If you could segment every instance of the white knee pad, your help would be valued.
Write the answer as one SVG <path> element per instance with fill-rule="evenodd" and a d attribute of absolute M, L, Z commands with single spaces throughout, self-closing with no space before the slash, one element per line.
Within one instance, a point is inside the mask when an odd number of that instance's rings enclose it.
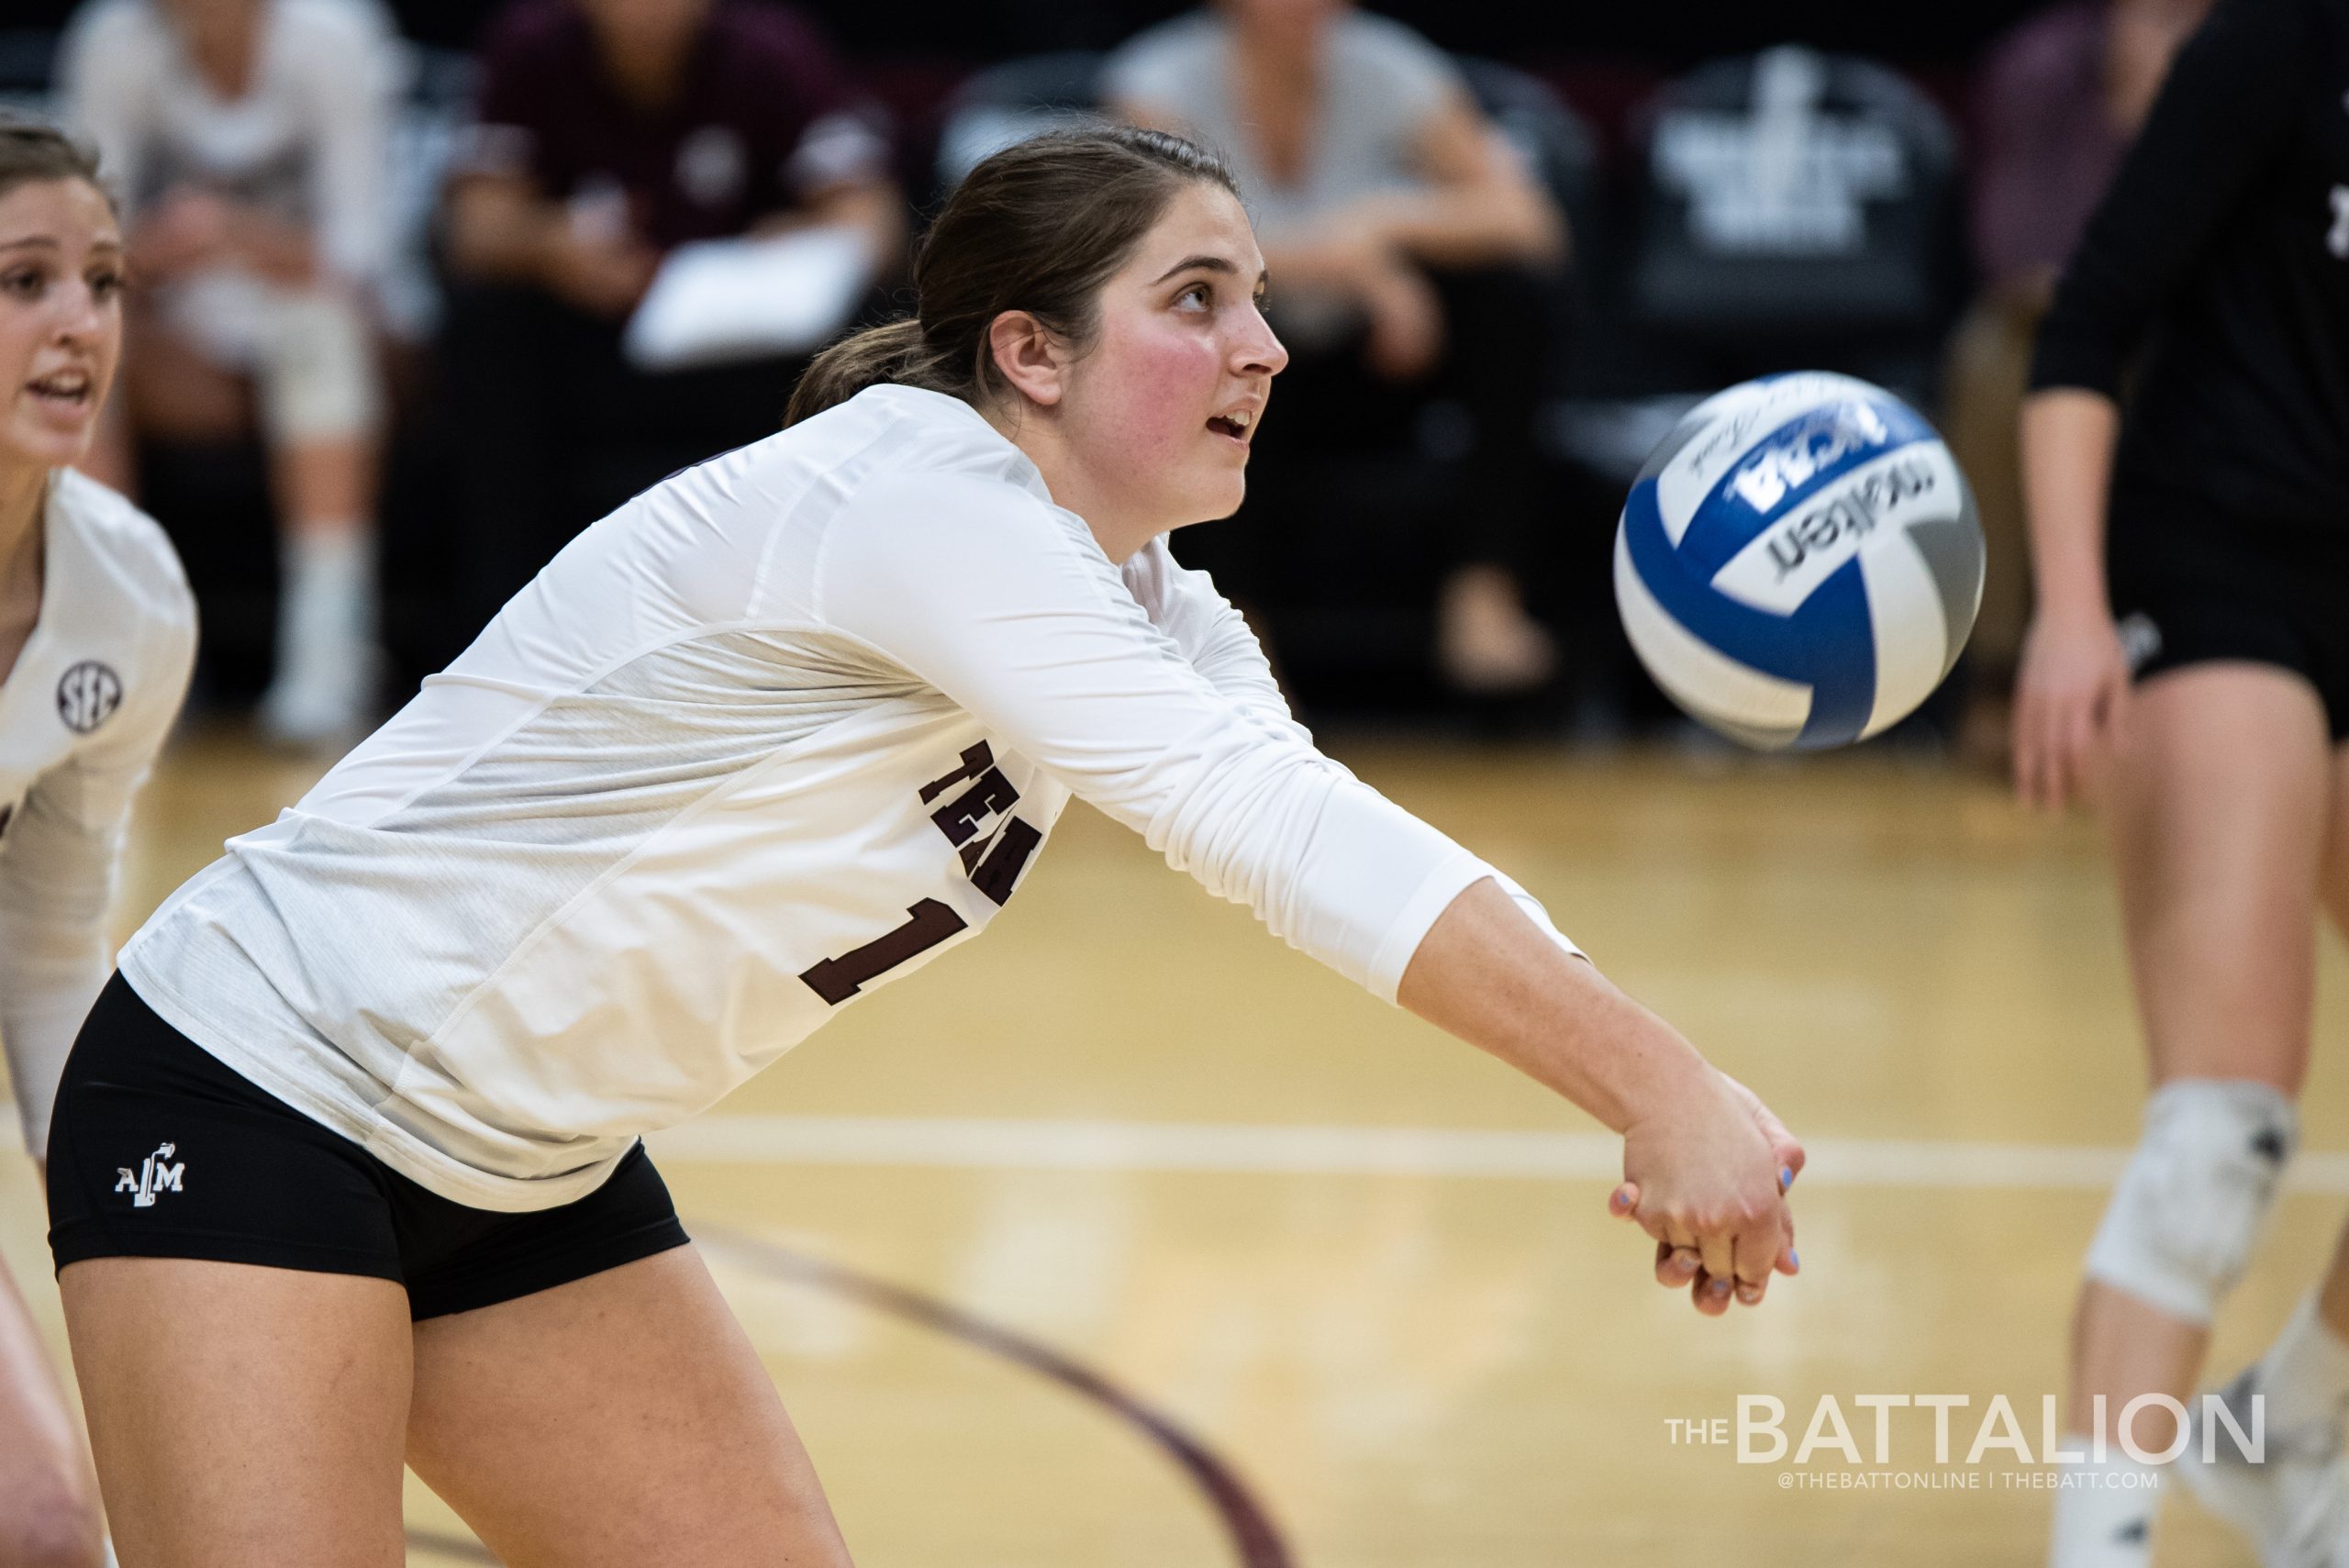
<path fill-rule="evenodd" d="M 2237 1080 L 2184 1079 L 2165 1085 L 2148 1101 L 2142 1140 L 2119 1183 L 2087 1258 L 2087 1274 L 2183 1320 L 2208 1325 L 2219 1298 L 2239 1280 L 2265 1228 L 2285 1166 L 2297 1142 L 2297 1114 L 2291 1099 L 2268 1084 Z"/>
<path fill-rule="evenodd" d="M 371 435 L 382 418 L 378 370 L 366 320 L 356 305 L 324 288 L 273 292 L 255 369 L 262 424 L 273 441 L 291 444 Z"/>

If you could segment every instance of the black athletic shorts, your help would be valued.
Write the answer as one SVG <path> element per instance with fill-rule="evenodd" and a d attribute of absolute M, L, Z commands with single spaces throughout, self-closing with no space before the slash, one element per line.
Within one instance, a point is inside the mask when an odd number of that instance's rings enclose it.
<path fill-rule="evenodd" d="M 665 1185 L 640 1144 L 595 1193 L 562 1207 L 521 1214 L 479 1210 L 442 1197 L 388 1167 L 360 1146 L 273 1097 L 157 1017 L 117 973 L 100 995 L 64 1067 L 48 1151 L 49 1237 L 57 1267 L 105 1256 L 179 1257 L 380 1277 L 405 1284 L 417 1320 L 482 1307 L 584 1277 L 687 1242 Z"/>
<path fill-rule="evenodd" d="M 2349 740 L 2349 539 L 2321 530 L 2231 516 L 2194 500 L 2122 484 L 2114 490 L 2108 550 L 2108 571 L 2112 606 L 2133 672 L 2140 680 L 2185 665 L 2219 661 L 2251 661 L 2287 669 L 2307 678 L 2322 702 L 2332 740 Z"/>

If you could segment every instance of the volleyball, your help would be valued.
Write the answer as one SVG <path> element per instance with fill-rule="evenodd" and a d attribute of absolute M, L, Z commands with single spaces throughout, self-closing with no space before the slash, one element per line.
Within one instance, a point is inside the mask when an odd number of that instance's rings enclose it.
<path fill-rule="evenodd" d="M 1965 645 L 1981 599 L 1986 552 L 1973 496 L 1948 449 L 1924 417 L 1882 388 L 1846 375 L 1801 372 L 1753 380 L 1710 397 L 1681 419 L 1641 471 L 1621 514 L 1614 559 L 1618 606 L 1631 643 L 1655 683 L 1690 716 L 1740 742 L 1764 750 L 1832 748 L 1877 734 L 1914 710 L 1945 677 Z"/>

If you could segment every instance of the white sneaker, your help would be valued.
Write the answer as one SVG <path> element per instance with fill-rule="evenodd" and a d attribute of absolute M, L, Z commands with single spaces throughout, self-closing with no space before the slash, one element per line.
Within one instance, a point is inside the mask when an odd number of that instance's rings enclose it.
<path fill-rule="evenodd" d="M 2344 1461 L 2337 1430 L 2265 1431 L 2263 1461 L 2253 1462 L 2223 1423 L 2217 1427 L 2210 1462 L 2203 1460 L 2206 1405 L 2199 1399 L 2189 1407 L 2188 1448 L 2171 1466 L 2199 1503 L 2250 1539 L 2264 1568 L 2349 1568 L 2349 1462 Z M 2219 1396 L 2248 1432 L 2252 1396 L 2258 1392 L 2260 1367 L 2254 1363 Z"/>

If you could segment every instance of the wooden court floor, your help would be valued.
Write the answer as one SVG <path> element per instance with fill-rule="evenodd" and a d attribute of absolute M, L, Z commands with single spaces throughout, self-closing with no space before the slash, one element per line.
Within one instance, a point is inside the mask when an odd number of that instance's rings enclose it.
<path fill-rule="evenodd" d="M 2024 819 L 1992 784 L 1867 756 L 1792 764 L 1383 744 L 1340 748 L 1359 773 L 1525 882 L 1604 966 L 1767 1096 L 1815 1151 L 1797 1195 L 1804 1272 L 1758 1309 L 1707 1321 L 1650 1284 L 1641 1239 L 1603 1214 L 1612 1149 L 1577 1112 L 1279 946 L 1088 809 L 1075 806 L 993 933 L 855 1008 L 706 1118 L 653 1144 L 686 1218 L 771 1366 L 865 1568 L 1531 1568 L 1558 1564 L 2037 1564 L 2049 1498 L 2011 1451 L 1963 1462 L 1991 1399 L 2003 1395 L 2035 1455 L 2080 1255 L 2136 1122 L 2142 1076 L 2111 896 L 2092 828 Z M 2219 1371 L 2256 1351 L 2317 1270 L 2349 1194 L 2349 975 L 2329 942 L 2299 1186 L 2219 1329 Z M 123 932 L 231 834 L 298 795 L 309 773 L 217 733 L 181 743 L 145 795 L 121 910 Z M 1733 1422 L 1741 1394 L 1779 1399 L 1797 1441 L 1823 1395 L 1836 1396 L 1864 1462 L 1822 1449 L 1803 1463 L 1739 1463 L 1732 1446 L 1675 1442 L 1671 1421 Z M 0 1251 L 61 1348 L 28 1165 L 0 1153 Z M 1861 1395 L 1959 1396 L 1950 1463 L 1936 1464 L 1925 1410 L 1893 1410 L 1889 1460 L 1876 1464 Z M 2249 1564 L 2251 1556 L 2182 1499 L 2165 1519 L 2162 1564 Z M 457 1519 L 412 1485 L 413 1563 L 486 1562 Z"/>

